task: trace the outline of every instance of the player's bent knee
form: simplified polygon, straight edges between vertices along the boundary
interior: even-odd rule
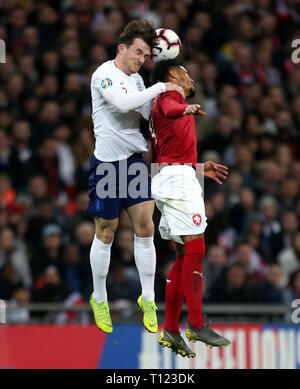
[[[175,250],[177,256],[184,256],[185,254],[185,246],[174,241],[173,242],[172,241],[173,245],[173,246]]]
[[[150,237],[154,235],[154,228],[153,224],[148,224],[150,225],[140,226],[135,226],[134,228],[134,232],[136,236],[141,237]]]
[[[114,232],[110,231],[99,231],[101,232],[96,233],[96,237],[104,243],[108,244],[113,242],[114,234]]]

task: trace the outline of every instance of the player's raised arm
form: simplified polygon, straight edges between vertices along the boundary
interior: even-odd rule
[[[94,81],[94,86],[98,87],[100,90],[104,99],[110,104],[119,110],[123,112],[128,112],[136,109],[142,106],[152,100],[156,97],[161,93],[168,91],[177,91],[183,94],[182,88],[175,84],[159,82],[152,86],[144,90],[132,93],[126,93],[125,91],[119,84],[108,77],[103,77],[102,81],[99,79]],[[109,80],[110,86],[108,89],[105,84],[105,80]]]
[[[198,114],[202,116],[206,116],[206,113],[202,111],[201,110],[201,106],[198,104],[190,104],[192,105],[188,105],[183,113],[183,115]]]
[[[167,94],[161,99],[160,108],[166,118],[172,119],[173,118],[177,118],[183,115],[186,109],[189,105],[186,103],[181,102],[181,100],[179,94],[173,94],[171,95]]]

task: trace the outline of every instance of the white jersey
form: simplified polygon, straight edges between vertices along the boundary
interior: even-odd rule
[[[96,141],[94,154],[96,158],[102,161],[111,162],[126,158],[135,153],[144,152],[148,150],[147,144],[139,128],[140,124],[141,115],[148,120],[152,108],[153,100],[158,94],[165,92],[165,83],[158,83],[147,89],[145,87],[142,77],[138,74],[127,75],[115,66],[114,61],[108,61],[99,66],[92,76],[91,83],[92,109],[92,114],[94,126],[94,133]]]

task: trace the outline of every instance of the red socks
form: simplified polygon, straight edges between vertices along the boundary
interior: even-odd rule
[[[165,328],[176,334],[179,334],[179,320],[182,307],[185,298],[188,308],[188,320],[194,330],[202,327],[204,320],[202,312],[202,292],[203,288],[202,279],[202,266],[205,253],[205,243],[204,238],[191,240],[185,244],[185,256],[176,256],[176,260],[168,276],[166,284]]]
[[[203,292],[202,269],[203,261],[205,253],[205,245],[204,238],[201,238],[190,241],[185,244],[185,253],[182,271],[182,282],[185,299],[188,307],[188,320],[193,329],[201,328],[204,322],[202,311],[202,296]]]
[[[184,294],[182,286],[181,278],[184,256],[178,255],[174,264],[169,273],[168,277],[166,281],[165,298],[165,328],[171,331],[176,334],[179,334],[179,320],[184,299]]]

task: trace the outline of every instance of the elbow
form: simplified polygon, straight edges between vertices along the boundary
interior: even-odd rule
[[[116,109],[120,112],[122,113],[126,113],[130,112],[131,108],[125,104],[121,104],[123,103],[119,101],[113,104]]]
[[[122,105],[120,104],[114,104],[114,106],[118,112],[122,113],[126,113],[130,112],[130,110]]]

